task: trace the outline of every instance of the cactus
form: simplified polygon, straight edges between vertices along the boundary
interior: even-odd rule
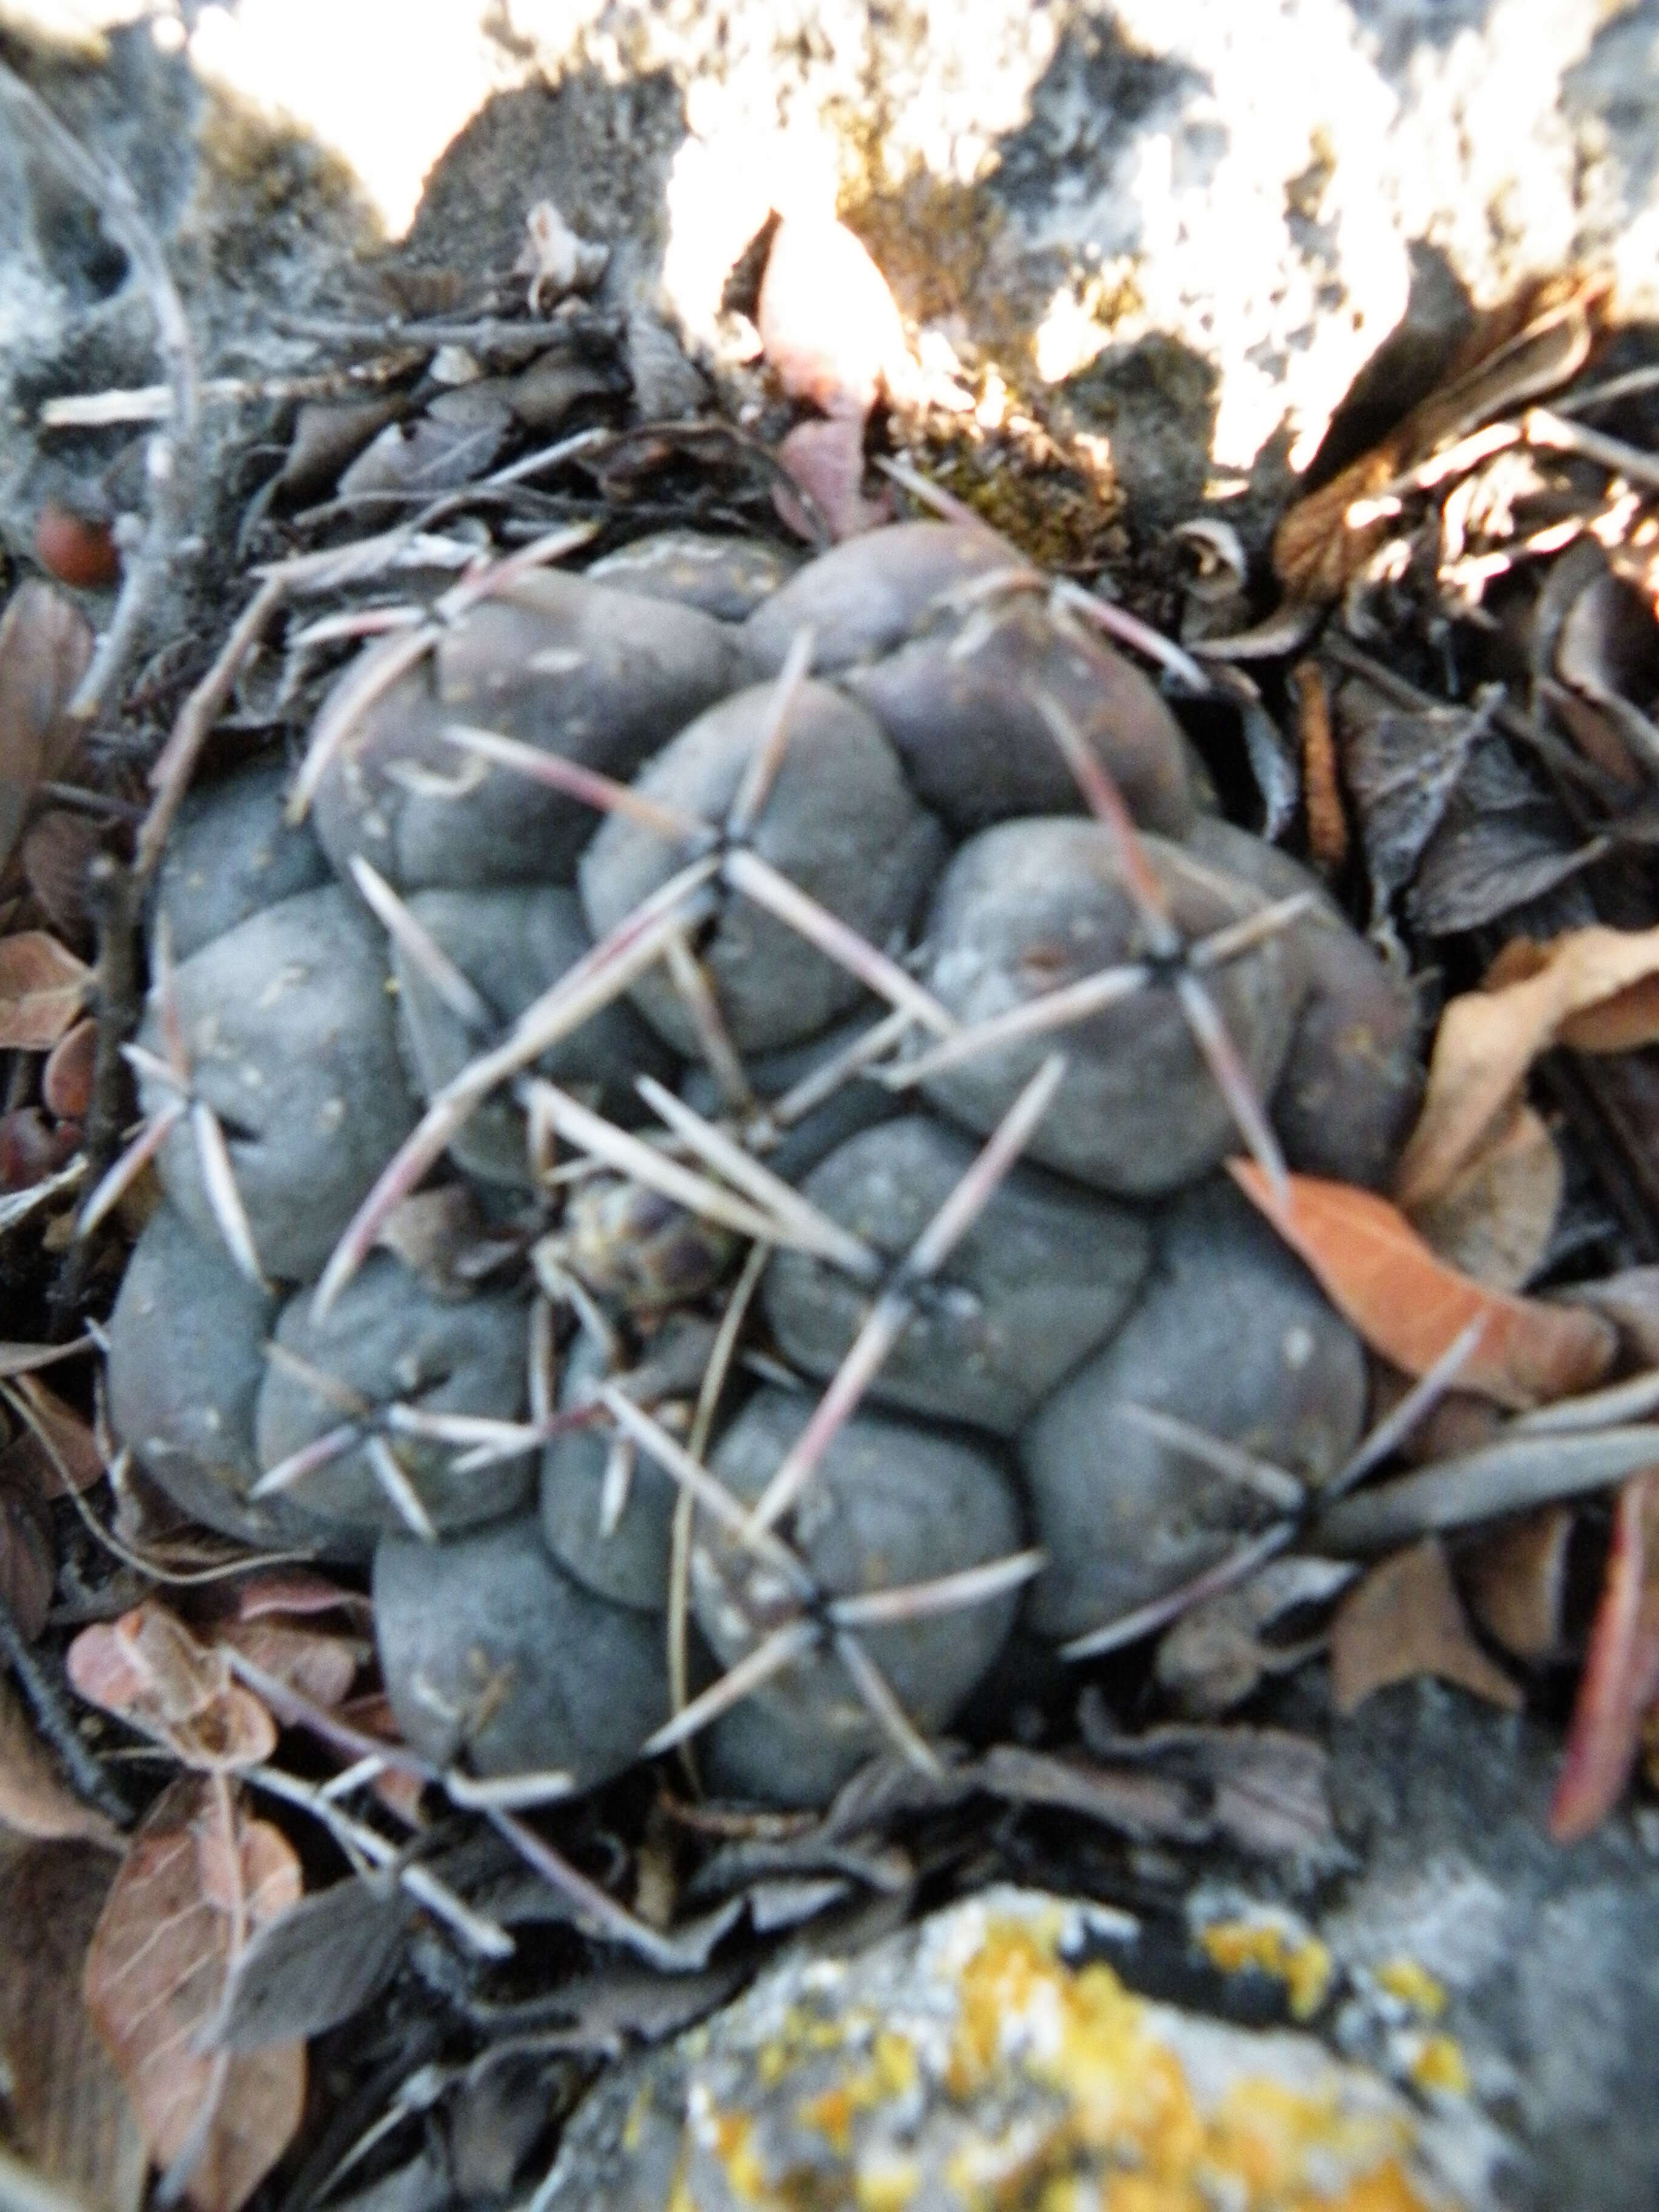
[[[176,827],[151,917],[153,990],[133,1058],[147,1121],[127,1169],[153,1156],[166,1194],[135,1252],[109,1330],[112,1419],[143,1466],[191,1513],[243,1540],[373,1565],[387,1693],[410,1744],[458,1771],[578,1790],[694,1738],[715,1785],[756,1800],[813,1805],[884,1745],[921,1764],[1014,1632],[1088,1650],[1185,1585],[1285,1540],[1300,1499],[1352,1451],[1364,1417],[1359,1345],[1218,1170],[1230,1152],[1370,1183],[1387,1176],[1416,1083],[1410,1000],[1296,862],[1214,817],[1182,731],[1154,689],[988,531],[917,521],[858,538],[796,569],[742,541],[647,540],[579,575],[504,562],[448,621],[369,644],[325,700],[297,778],[258,766],[198,791]],[[425,1181],[455,1194],[446,1267],[421,1273],[397,1224]]]

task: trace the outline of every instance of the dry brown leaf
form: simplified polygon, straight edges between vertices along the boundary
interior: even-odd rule
[[[94,631],[73,600],[44,583],[30,579],[18,587],[0,618],[0,867],[9,858],[22,828],[32,796],[41,780],[60,779],[70,770],[81,749],[81,732],[66,720],[64,710],[92,659]]]
[[[93,970],[46,932],[27,931],[0,939],[0,1048],[50,1051],[79,1018],[93,980]]]
[[[33,823],[23,837],[21,857],[24,877],[51,927],[75,946],[89,942],[93,929],[85,896],[88,867],[101,848],[105,833],[101,824],[86,817],[55,809]]]
[[[1487,1289],[1440,1261],[1394,1205],[1369,1191],[1317,1178],[1291,1176],[1288,1203],[1282,1208],[1261,1168],[1237,1159],[1228,1164],[1236,1181],[1314,1273],[1332,1301],[1373,1350],[1413,1376],[1422,1376],[1475,1320],[1483,1323],[1481,1336],[1458,1373],[1458,1386],[1513,1407],[1528,1407],[1589,1389],[1603,1376],[1617,1350],[1617,1334],[1610,1322],[1581,1308],[1551,1304]]]
[[[1273,545],[1273,568],[1291,596],[1300,601],[1337,599],[1398,524],[1389,516],[1349,519],[1354,502],[1370,500],[1437,450],[1528,398],[1537,398],[1569,380],[1586,359],[1605,285],[1594,279],[1575,286],[1565,299],[1553,297],[1550,284],[1531,286],[1480,319],[1441,386],[1421,402],[1389,436],[1287,512],[1279,526]]]
[[[1437,1255],[1489,1288],[1516,1290],[1536,1271],[1547,1249],[1565,1182],[1563,1164],[1546,1124],[1532,1108],[1518,1101],[1436,1196],[1410,1210],[1413,1224]]]
[[[117,1869],[109,1854],[84,1844],[56,1842],[27,1846],[0,1863],[0,2054],[7,2074],[7,2104],[18,2148],[39,2173],[56,2183],[89,2212],[136,2212],[143,2194],[147,2162],[143,2139],[122,2084],[94,2027],[82,1996],[82,1978],[88,1942]]]
[[[233,1784],[222,1776],[191,1776],[175,1782],[157,1802],[136,1837],[98,1923],[85,1966],[86,2000],[131,2098],[151,2156],[201,2212],[237,2212],[284,2151],[301,2122],[307,2060],[302,2042],[276,2044],[250,2053],[197,2052],[197,2037],[218,2014],[228,1972],[253,1931],[298,1902],[301,1887],[297,1858],[278,1830],[246,1814]]]
[[[1659,1038],[1659,928],[1633,933],[1596,926],[1568,933],[1543,947],[1516,939],[1490,971],[1481,989],[1453,998],[1443,1013],[1431,1057],[1423,1111],[1401,1160],[1395,1187],[1398,1202],[1413,1212],[1440,1193],[1511,1108],[1534,1057],[1559,1042],[1585,1051],[1619,1051]]]
[[[67,1124],[51,1125],[38,1108],[24,1107],[0,1115],[0,1190],[9,1194],[27,1191],[67,1164],[80,1143],[80,1130]]]
[[[1559,1842],[1574,1842],[1590,1833],[1620,1802],[1642,1746],[1643,1720],[1659,1698],[1659,1474],[1658,1470],[1634,1477],[1621,1489],[1605,1577],[1550,1814],[1550,1831]]]
[[[372,1647],[363,1640],[315,1629],[306,1629],[276,1619],[223,1622],[215,1628],[215,1643],[237,1650],[264,1671],[317,1705],[330,1710],[343,1701]]]
[[[28,1443],[41,1494],[47,1498],[62,1497],[70,1487],[82,1493],[102,1479],[107,1470],[91,1425],[34,1376],[25,1373],[13,1379],[9,1387],[25,1399],[39,1428],[27,1428],[18,1441]]]
[[[122,1841],[111,1822],[101,1814],[81,1802],[62,1779],[49,1751],[37,1735],[26,1711],[8,1681],[0,1676],[0,1827],[16,1834],[40,1839],[78,1838],[118,1852]]]
[[[1477,1540],[1462,1563],[1463,1584],[1471,1610],[1478,1624],[1510,1654],[1532,1664],[1546,1660],[1560,1651],[1569,1544],[1577,1516],[1570,1507],[1556,1504],[1522,1516]]]
[[[70,1680],[79,1694],[167,1744],[187,1765],[205,1771],[227,1771],[263,1762],[276,1745],[276,1727],[266,1708],[251,1692],[232,1680],[228,1651],[200,1644],[175,1616],[151,1599],[111,1624],[96,1624],[82,1631],[70,1648],[67,1662]]]
[[[1377,1689],[1425,1674],[1454,1683],[1507,1710],[1517,1710],[1522,1701],[1519,1688],[1477,1644],[1468,1626],[1440,1542],[1432,1536],[1381,1562],[1340,1605],[1329,1633],[1333,1698],[1339,1714],[1350,1715]]]

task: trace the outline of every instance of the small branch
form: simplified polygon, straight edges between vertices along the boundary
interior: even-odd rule
[[[143,542],[129,562],[112,621],[69,705],[75,720],[91,723],[114,692],[138,644],[154,599],[171,568],[191,507],[191,483],[199,416],[195,350],[188,320],[161,247],[125,175],[92,156],[28,87],[0,64],[0,108],[8,113],[19,140],[94,204],[109,236],[122,247],[149,299],[156,325],[156,342],[171,395],[168,420],[150,441],[147,453],[149,519]]]

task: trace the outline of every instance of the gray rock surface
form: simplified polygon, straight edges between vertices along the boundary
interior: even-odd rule
[[[1392,2203],[1419,2212],[1494,2208],[1488,2140],[1477,2124],[1426,2116],[1377,2071],[1338,2060],[1310,2036],[1235,2027],[1130,1996],[1100,1951],[1133,1953],[1137,1926],[1121,1914],[1035,1892],[994,1888],[849,1958],[795,1954],[769,1971],[744,1997],[665,2051],[612,2072],[575,2116],[539,2203],[550,2212],[656,2212],[671,2203],[688,2212],[726,2212],[743,2203],[918,2206],[941,2212],[981,2204],[1018,2172],[1021,2203],[1046,2202],[1045,2184],[1081,2203],[1109,2202],[1127,2167],[1159,2191],[1150,2203]]]

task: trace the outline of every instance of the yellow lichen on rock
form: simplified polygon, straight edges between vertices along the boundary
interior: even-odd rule
[[[1334,1970],[1329,1949],[1316,1938],[1293,1933],[1273,1919],[1214,1922],[1200,1931],[1199,1940],[1211,1963],[1229,1975],[1253,1968],[1285,1984],[1293,2018],[1304,2021],[1317,2013],[1328,1996]]]

